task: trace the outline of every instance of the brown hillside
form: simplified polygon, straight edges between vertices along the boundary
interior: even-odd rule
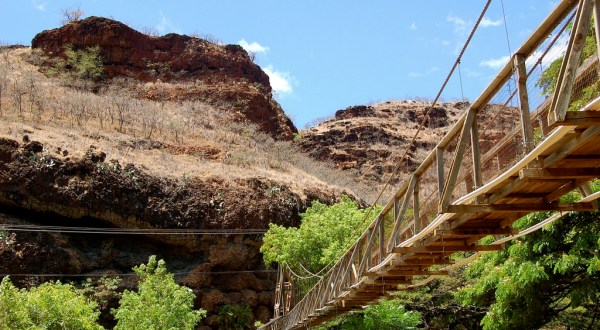
[[[334,118],[326,121],[317,126],[301,132],[301,146],[312,157],[319,160],[332,160],[339,169],[349,171],[365,180],[376,183],[381,183],[393,172],[406,148],[417,130],[430,103],[418,101],[407,100],[405,101],[390,101],[367,106],[353,106],[336,112]],[[457,119],[464,108],[468,107],[468,103],[456,102],[440,104],[433,109],[423,131],[418,136],[415,146],[409,151],[401,169],[402,174],[413,171],[428,151],[436,145],[439,140]]]
[[[291,141],[276,140],[255,124],[239,120],[235,111],[215,105],[224,95],[219,93],[211,94],[212,99],[160,100],[141,98],[122,87],[124,81],[106,80],[93,92],[59,76],[45,76],[46,68],[38,65],[47,61],[39,53],[23,47],[4,47],[0,52],[0,224],[47,226],[166,229],[263,229],[271,222],[297,226],[300,214],[314,199],[330,204],[345,194],[352,196],[366,195],[359,184],[347,184],[351,179],[339,172],[302,154]],[[13,276],[12,280],[20,285],[30,285],[51,279],[71,280],[68,275],[86,274],[109,275],[131,273],[131,267],[143,263],[153,253],[165,259],[179,281],[191,287],[197,295],[197,304],[214,315],[222,304],[249,304],[255,318],[266,322],[272,314],[274,274],[266,272],[259,251],[261,234],[252,234],[155,236],[151,235],[104,235],[24,232],[5,230],[7,240],[0,241],[0,274],[67,274],[63,277]],[[179,80],[172,82],[151,82],[135,85],[132,89],[149,86],[158,90],[187,90],[188,84]],[[121,287],[132,287],[131,277],[126,277]]]
[[[273,98],[268,76],[251,60],[246,51],[237,45],[220,45],[199,38],[175,34],[158,37],[149,36],[135,30],[120,22],[100,17],[91,17],[70,23],[60,28],[44,31],[35,36],[32,42],[32,48],[42,50],[48,57],[65,57],[64,53],[66,45],[71,45],[75,50],[99,46],[107,78],[131,78],[122,86],[138,97],[161,101],[201,100],[235,114],[234,119],[241,121],[247,120],[258,125],[261,130],[276,138],[289,140],[297,130],[278,104]],[[172,84],[155,84],[158,82],[168,82]]]

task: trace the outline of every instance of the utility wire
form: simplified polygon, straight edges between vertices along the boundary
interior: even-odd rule
[[[129,235],[210,235],[253,234],[260,235],[265,233],[266,229],[165,229],[133,228],[110,228],[88,227],[42,226],[44,225],[4,225],[0,224],[0,230],[19,232],[41,232],[64,233],[87,234]]]
[[[130,276],[136,276],[138,275],[132,272],[130,273],[125,273],[93,274],[71,274],[49,273],[40,273],[36,274],[30,273],[0,273],[0,277],[8,276],[15,277],[112,277],[121,276],[125,277]],[[203,272],[193,272],[194,275],[224,275],[228,274],[251,273],[274,273],[278,270],[241,270],[239,271],[225,271]],[[191,273],[192,271],[188,272],[175,272],[169,274],[178,275],[186,275]]]

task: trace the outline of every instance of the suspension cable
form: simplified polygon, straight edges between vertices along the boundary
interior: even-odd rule
[[[427,109],[417,129],[410,142],[406,147],[402,155],[399,159],[396,166],[393,171],[389,176],[374,202],[372,204],[368,209],[364,217],[355,227],[350,237],[355,236],[359,228],[366,222],[375,206],[379,201],[391,183],[393,178],[396,177],[402,165],[402,161],[406,158],[411,148],[414,144],[419,134],[424,128],[429,118],[430,113],[437,103],[454,72],[459,65],[462,57],[472,39],[491,3],[491,0],[487,0],[477,20],[453,65],[431,105]],[[350,241],[343,245],[335,259],[334,258],[317,273],[320,273],[330,267],[334,263],[338,262],[348,248],[358,241]],[[388,159],[392,156],[390,155]]]

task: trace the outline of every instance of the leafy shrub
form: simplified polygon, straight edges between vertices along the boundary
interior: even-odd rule
[[[304,213],[300,214],[301,224],[299,228],[287,228],[274,224],[270,224],[269,229],[263,238],[263,244],[260,249],[263,254],[263,258],[266,266],[276,262],[281,264],[286,263],[292,268],[301,269],[300,264],[311,272],[317,272],[332,261],[337,258],[347,244],[354,241],[370,223],[369,219],[365,220],[368,210],[361,210],[356,203],[344,195],[341,202],[328,206],[317,201],[313,201],[310,207]],[[379,213],[379,207],[370,212],[371,220]]]
[[[405,330],[416,329],[420,322],[421,317],[420,313],[407,311],[404,308],[397,300],[384,300],[376,304],[371,306],[362,311],[349,314],[341,317],[318,328],[321,330],[329,330],[333,329],[346,330]]]
[[[193,310],[194,293],[189,289],[175,283],[173,274],[168,273],[164,260],[157,261],[155,256],[150,256],[148,263],[133,268],[140,280],[138,292],[125,290],[121,299],[119,308],[111,312],[118,321],[115,329],[194,329],[195,325],[206,315],[206,310]]]
[[[103,60],[100,51],[100,47],[98,46],[78,50],[74,49],[72,45],[67,45],[65,48],[65,52],[66,60],[57,60],[52,68],[48,70],[48,75],[53,76],[58,75],[62,75],[64,79],[69,80],[81,79],[91,81],[98,81],[102,80],[104,75]]]
[[[82,291],[69,284],[63,284],[59,282],[47,282],[32,288],[28,291],[24,289],[19,290],[13,285],[8,277],[4,277],[0,285],[0,329],[103,329],[96,322],[100,314],[97,310],[97,303],[85,297]]]
[[[219,322],[219,329],[240,330],[244,329],[249,328],[251,323],[252,317],[252,311],[248,305],[227,304],[220,307],[217,315]]]

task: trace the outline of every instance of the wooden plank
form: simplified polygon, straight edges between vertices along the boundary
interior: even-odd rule
[[[530,212],[553,211],[593,211],[594,209],[592,203],[551,203],[534,203],[512,204],[490,204],[468,205],[448,205],[448,213],[481,213],[504,212]]]
[[[519,171],[519,176],[521,179],[534,180],[545,180],[568,179],[572,179],[585,178],[589,179],[596,178],[600,177],[600,168],[556,168],[538,169],[534,169],[524,168]]]
[[[505,197],[510,194],[514,191],[519,189],[528,184],[530,184],[525,180],[523,180],[519,178],[516,178],[516,179],[502,187],[500,190],[488,196],[487,197],[487,198],[490,204],[500,199]]]
[[[427,270],[416,271],[414,270],[390,270],[385,272],[379,273],[372,273],[375,275],[385,277],[408,276],[423,276],[444,275],[448,275],[449,272],[446,270],[433,271]]]
[[[462,131],[460,136],[458,145],[456,149],[450,169],[448,179],[445,183],[442,195],[439,204],[439,213],[445,213],[454,189],[464,154],[467,142],[468,142],[471,131],[472,124],[477,113],[476,109],[470,107],[464,123],[463,124]]]
[[[553,96],[552,103],[548,118],[550,127],[556,123],[564,120],[569,105],[576,76],[577,68],[579,65],[582,52],[585,41],[589,28],[592,9],[592,0],[581,0],[576,14],[575,23],[570,36],[566,52],[558,77],[556,85],[556,90]]]
[[[522,199],[542,199],[548,194],[544,193],[511,193],[506,196],[505,197],[505,198]]]
[[[382,290],[389,291],[393,291],[397,290],[399,284],[395,285],[394,284],[391,284],[387,285],[375,285],[371,286],[357,287],[343,288],[344,291],[347,291],[353,293],[382,293]],[[411,284],[413,283],[409,281],[405,281],[405,283],[400,283],[403,284]]]
[[[446,258],[442,259],[438,258],[439,259],[409,259],[403,260],[397,264],[400,265],[404,265],[402,264],[411,265],[449,265],[455,263],[451,260]]]
[[[518,230],[515,228],[470,228],[472,229],[466,228],[468,229],[438,229],[434,231],[434,235],[462,236],[467,236],[494,235],[511,235],[518,234]]]
[[[562,121],[556,123],[564,126],[573,126],[586,127],[594,125],[600,125],[600,111],[588,110],[590,111],[567,111],[565,115],[565,119]]]
[[[503,250],[503,246],[498,244],[499,245],[473,245],[451,246],[429,246],[407,247],[395,247],[392,252],[399,253],[414,253],[445,252],[475,251],[496,251]]]
[[[560,187],[554,190],[546,196],[544,201],[548,203],[553,202],[569,192],[576,189],[588,181],[588,179],[579,179],[577,180],[572,180],[566,183]]]

